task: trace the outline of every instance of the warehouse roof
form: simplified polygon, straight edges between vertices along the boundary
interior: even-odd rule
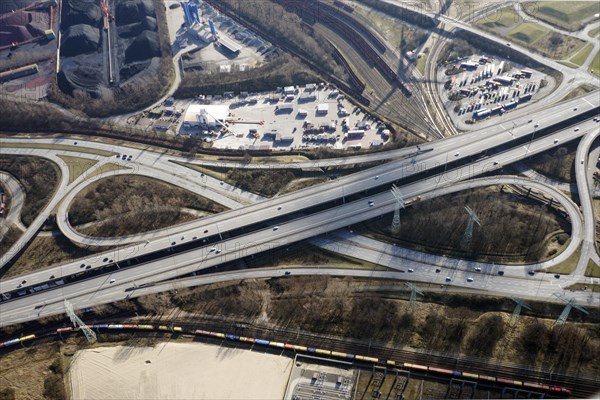
[[[220,44],[233,53],[238,53],[242,48],[242,47],[232,40],[226,37],[221,36],[218,40]]]

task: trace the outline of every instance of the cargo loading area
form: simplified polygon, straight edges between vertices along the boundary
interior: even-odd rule
[[[285,87],[275,92],[256,94],[242,93],[238,95],[227,93],[222,96],[204,96],[186,107],[178,126],[178,134],[198,136],[212,143],[214,147],[229,149],[276,149],[309,148],[323,146],[339,149],[361,149],[382,146],[389,138],[390,133],[384,125],[354,106],[336,90],[323,84],[302,87]],[[180,104],[177,108],[183,110]]]

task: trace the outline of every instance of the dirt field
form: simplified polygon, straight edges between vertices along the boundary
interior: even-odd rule
[[[72,398],[89,400],[98,399],[240,399],[282,399],[293,360],[288,358],[236,349],[227,349],[212,345],[196,344],[162,343],[153,348],[121,347],[107,347],[77,352],[71,365],[68,379],[71,389]]]

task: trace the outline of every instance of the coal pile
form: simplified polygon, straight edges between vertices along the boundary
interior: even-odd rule
[[[137,36],[127,49],[125,53],[125,65],[133,62],[145,60],[149,58],[160,56],[160,51],[159,38],[157,32],[144,31],[138,36]]]
[[[47,15],[42,12],[28,11],[19,10],[18,11],[0,15],[0,47],[12,44],[14,42],[21,43],[42,35],[49,24],[49,19]]]
[[[62,37],[61,44],[61,54],[66,57],[69,57],[92,52],[97,51],[100,43],[100,34],[98,29],[86,24],[77,24],[69,27]]]
[[[144,16],[155,16],[154,8],[151,0],[127,0],[118,4],[116,8],[116,14],[115,18],[117,25],[123,25],[135,23],[141,21]]]
[[[61,70],[58,77],[59,87],[65,93],[72,94],[77,88],[89,93],[93,96],[98,96],[101,92],[103,97],[110,92],[119,91],[119,87],[126,82],[135,85],[137,80],[146,82],[155,75],[159,65],[157,57],[161,57],[161,50],[155,11],[152,0],[110,0],[109,4],[114,20],[110,22],[109,31],[104,30],[99,0],[63,0],[62,25],[61,23],[62,36],[60,53],[61,59]],[[112,76],[109,76],[107,60],[109,36],[111,48]]]
[[[72,25],[85,24],[97,27],[101,27],[102,16],[102,12],[98,1],[92,0],[67,0],[62,3],[63,11],[62,9],[61,30],[67,28]]]
[[[95,96],[97,93],[99,86],[99,82],[97,76],[98,72],[94,69],[90,68],[84,68],[77,67],[73,68],[62,68],[57,77],[57,82],[60,89],[67,94],[72,95],[75,88],[83,89],[87,92]]]
[[[121,69],[119,73],[122,80],[126,80],[143,71],[150,66],[150,61],[143,61],[145,62],[132,63],[128,64]]]
[[[157,26],[156,19],[149,16],[144,16],[141,22],[120,26],[118,26],[117,31],[119,36],[123,38],[128,38],[137,36],[144,31],[157,31]]]

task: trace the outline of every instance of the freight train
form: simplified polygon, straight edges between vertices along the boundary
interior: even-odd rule
[[[157,331],[185,333],[197,336],[208,337],[230,341],[235,341],[275,348],[279,348],[302,353],[317,354],[342,360],[354,360],[363,363],[394,368],[401,368],[416,372],[424,372],[456,378],[465,378],[479,381],[546,391],[566,395],[571,395],[571,389],[531,382],[501,378],[470,372],[466,372],[391,360],[386,360],[368,356],[353,354],[294,344],[272,341],[256,338],[252,338],[226,333],[198,329],[194,330],[188,330],[178,326],[139,324],[94,324],[87,327],[98,330],[130,330]],[[36,334],[30,335],[0,343],[0,348],[8,347],[31,340],[36,339]],[[78,332],[80,328],[66,327],[55,329],[54,334],[59,335]]]

